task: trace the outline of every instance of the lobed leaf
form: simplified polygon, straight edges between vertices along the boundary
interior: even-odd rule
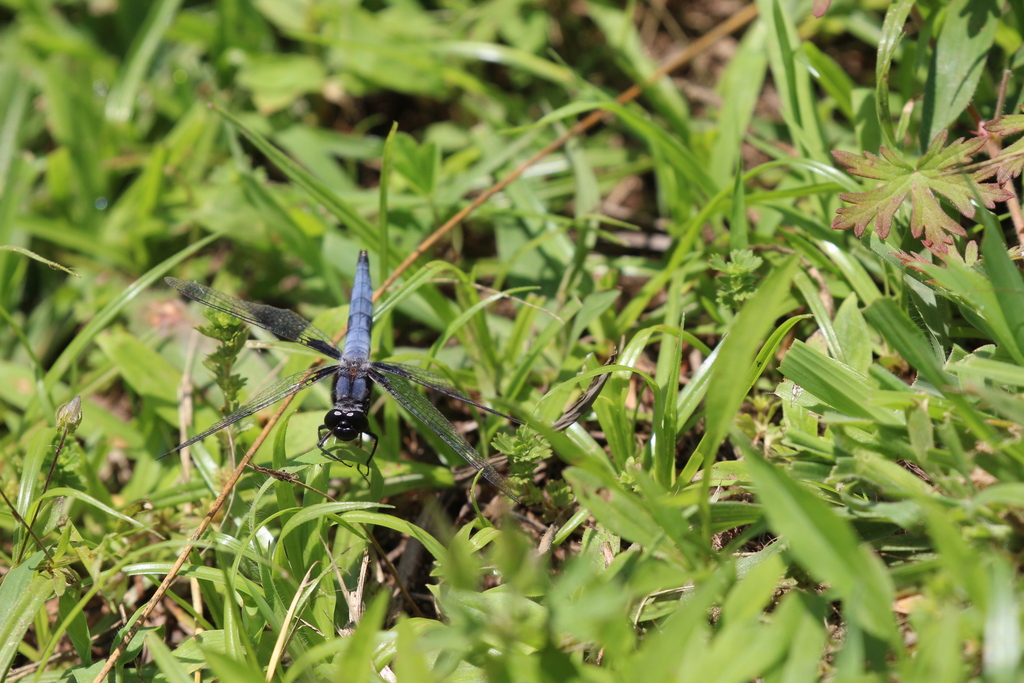
[[[993,161],[998,162],[994,170],[999,184],[1005,184],[1010,180],[1019,176],[1024,168],[1024,138],[1021,138],[1002,151]],[[1005,137],[1024,132],[1024,114],[1014,114],[1000,117],[984,123],[984,131],[998,136]]]
[[[923,244],[933,252],[944,253],[953,242],[951,235],[965,236],[966,232],[941,206],[936,195],[945,196],[965,218],[973,218],[976,210],[972,200],[977,194],[989,209],[995,209],[995,202],[1008,200],[1013,194],[996,184],[977,182],[980,177],[966,174],[966,166],[985,143],[985,138],[959,139],[944,147],[949,132],[944,130],[936,135],[925,154],[913,165],[887,147],[880,147],[880,156],[866,151],[863,156],[837,150],[832,152],[835,159],[848,167],[848,172],[854,175],[884,181],[879,186],[862,193],[840,193],[839,198],[853,205],[839,208],[831,226],[835,229],[852,229],[859,238],[874,221],[879,238],[887,238],[894,216],[909,194],[912,205],[910,228],[913,236],[922,240]]]

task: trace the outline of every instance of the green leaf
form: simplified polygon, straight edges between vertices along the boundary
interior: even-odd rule
[[[135,36],[127,59],[107,97],[105,112],[110,121],[127,122],[131,116],[147,71],[150,67],[163,38],[164,34],[171,25],[182,3],[181,0],[159,0],[151,4],[144,24]]]
[[[821,126],[821,120],[817,112],[818,99],[811,82],[810,73],[800,49],[800,39],[792,12],[793,5],[775,0],[757,0],[760,11],[759,20],[766,24],[768,36],[767,43],[769,62],[774,83],[780,97],[780,113],[792,138],[800,151],[800,155],[824,162],[826,149]]]
[[[874,390],[864,378],[845,365],[815,350],[804,342],[796,341],[787,353],[779,369],[787,377],[841,414],[872,421],[885,425],[898,426],[903,423],[894,411],[877,406],[872,399]]]
[[[18,135],[24,122],[31,91],[29,77],[20,73],[18,69],[12,68],[11,78],[15,81],[10,89],[3,90],[3,99],[7,101],[0,109],[0,158],[0,187],[5,189],[0,192],[0,196],[12,188],[8,183],[9,173],[12,167],[18,141]],[[0,240],[3,241],[3,231],[0,231]]]
[[[431,47],[438,55],[453,55],[508,66],[514,70],[532,74],[554,83],[568,84],[574,77],[572,70],[553,62],[498,43],[492,43],[461,41],[446,41]]]
[[[360,215],[353,206],[344,200],[322,182],[292,160],[252,127],[245,125],[240,119],[221,108],[216,108],[218,112],[235,127],[297,185],[306,191],[367,244],[376,244],[377,227]]]
[[[862,375],[867,375],[872,359],[872,350],[867,326],[859,307],[856,294],[845,298],[835,316],[833,324],[839,345],[842,350],[845,363]]]
[[[100,335],[97,339],[97,344],[104,352],[110,361],[118,370],[123,380],[170,424],[176,424],[178,420],[178,411],[177,388],[180,381],[180,374],[167,360],[123,330],[117,330],[107,334]]]
[[[376,676],[371,679],[370,674],[373,669],[373,658],[379,642],[381,628],[387,615],[389,601],[390,597],[383,592],[379,592],[369,603],[357,628],[346,640],[348,646],[337,662],[338,670],[346,672],[345,679],[355,682],[369,680],[375,680]]]
[[[192,679],[189,676],[189,672],[183,664],[165,644],[160,636],[154,630],[146,634],[145,642],[160,672],[169,683],[191,683]]]
[[[708,262],[710,267],[721,272],[719,279],[720,284],[716,289],[716,299],[720,304],[733,308],[738,308],[741,303],[755,294],[760,276],[757,271],[763,263],[763,259],[756,256],[750,249],[731,249],[729,262],[725,261],[720,254],[713,254]]]
[[[41,262],[52,268],[61,270],[76,277],[80,277],[77,273],[53,261],[47,259],[29,250],[20,247],[8,245],[0,245],[0,250],[12,251]]]
[[[880,559],[866,546],[862,546],[851,524],[834,513],[825,503],[801,486],[783,471],[771,465],[750,447],[744,447],[744,457],[756,485],[756,496],[762,504],[772,529],[783,536],[801,565],[818,580],[829,583],[842,598],[844,616],[879,638],[895,640],[897,636],[891,605],[894,597],[893,583]]]
[[[744,136],[729,134],[733,131],[747,130],[753,117],[761,88],[766,73],[768,57],[766,50],[766,31],[762,22],[755,22],[744,33],[716,86],[716,90],[721,94],[722,101],[718,117],[718,131],[710,156],[709,174],[720,187],[726,187],[730,179],[742,165],[739,161]],[[733,247],[746,246],[734,242]]]
[[[993,292],[1002,320],[1000,328],[1006,330],[1000,339],[1004,351],[1010,354],[1019,365],[1024,365],[1024,285],[1021,272],[1008,255],[1001,231],[994,220],[986,220],[982,248],[985,270],[990,279]]]
[[[921,141],[922,147],[953,122],[973,98],[995,38],[1000,14],[1000,5],[994,0],[953,0],[945,5],[944,21],[936,41],[922,102]]]
[[[203,648],[203,653],[212,672],[222,683],[255,683],[264,680],[263,673],[256,667],[256,662],[243,658],[243,654],[227,648],[230,654],[222,654],[210,649]]]
[[[295,54],[273,54],[269,55],[253,55],[244,63],[237,76],[238,84],[252,91],[253,99],[260,113],[268,115],[290,106],[296,99],[305,94],[319,92],[323,87],[327,74],[322,61],[311,56]]]
[[[845,117],[851,121],[856,121],[856,116],[853,108],[852,95],[854,84],[852,80],[843,68],[832,58],[823,52],[811,42],[803,42],[800,47],[813,70],[814,74],[824,90],[835,100],[836,105]]]
[[[652,418],[652,436],[649,451],[651,457],[650,470],[653,477],[664,487],[674,483],[676,472],[675,457],[677,397],[682,353],[682,346],[677,331],[683,327],[682,294],[685,276],[680,270],[671,280],[668,292],[668,302],[664,316],[666,329],[662,336],[655,377],[656,384],[654,412]]]
[[[154,282],[180,263],[213,241],[219,238],[219,234],[214,233],[196,242],[166,259],[137,280],[101,310],[96,315],[75,337],[53,364],[46,376],[44,384],[49,392],[70,368],[72,364],[101,331],[105,329],[115,317],[121,313],[126,305]]]
[[[891,110],[889,104],[889,76],[892,63],[904,34],[903,27],[917,0],[899,0],[889,6],[885,16],[879,41],[876,65],[876,81],[875,98],[879,122],[884,140],[891,147],[895,147],[897,143],[893,128]]]
[[[29,628],[33,626],[38,614],[44,603],[54,595],[54,584],[52,579],[36,572],[36,568],[45,558],[44,552],[39,551],[24,562],[8,571],[0,585],[0,679],[6,679],[10,667]]]
[[[572,485],[574,491],[581,502],[602,525],[617,535],[651,550],[666,550],[665,531],[652,515],[645,504],[634,494],[625,490],[607,474],[573,467],[565,470],[564,476]]]
[[[869,322],[880,332],[889,344],[937,389],[954,383],[954,379],[943,370],[941,359],[937,357],[935,351],[923,333],[913,322],[904,310],[893,299],[883,298],[877,300],[865,309],[864,313]]]
[[[393,138],[393,167],[398,172],[411,184],[415,191],[425,197],[431,197],[435,190],[440,161],[440,154],[437,145],[430,141],[419,144],[408,134],[400,133]]]
[[[1020,349],[1019,304],[1014,301],[1016,289],[1020,286],[1019,281],[1015,283],[1012,262],[1009,270],[993,256],[993,276],[1004,284],[1006,290],[998,293],[993,286],[993,278],[987,277],[979,269],[968,267],[961,259],[947,258],[944,266],[915,260],[910,263],[913,267],[929,276],[937,284],[944,288],[946,294],[960,305],[961,309],[974,327],[986,337],[994,341],[1020,364],[1024,364]],[[1004,307],[1009,307],[1008,312],[1004,312]]]
[[[654,72],[656,67],[651,60],[650,53],[643,48],[642,39],[632,21],[632,13],[624,10],[622,5],[595,3],[588,6],[588,16],[603,32],[605,37],[618,58],[618,63],[635,82],[645,82]],[[688,137],[691,125],[687,101],[673,84],[668,76],[664,76],[646,85],[644,91],[656,110],[669,121],[669,127],[673,132],[673,137],[685,143]]]
[[[1021,616],[1020,593],[1015,589],[1019,584],[1015,581],[1014,570],[1002,556],[996,555],[989,570],[989,603],[986,607],[985,648],[983,657],[984,673],[989,680],[1008,683],[1015,680],[1022,657],[1021,638]],[[951,650],[957,647],[955,639]]]
[[[735,588],[731,590],[722,608],[722,619],[724,623],[760,619],[763,610],[771,604],[773,596],[779,582],[787,570],[778,553],[767,556],[764,560],[750,569]]]
[[[734,322],[731,333],[722,343],[721,350],[710,379],[706,400],[705,434],[697,450],[704,456],[706,467],[727,434],[752,382],[750,375],[759,347],[768,335],[771,325],[781,312],[780,305],[789,292],[794,273],[799,265],[799,258],[790,257],[771,272],[753,297],[748,300]]]
[[[459,589],[443,583],[440,587],[429,586],[437,598],[443,617],[460,622],[468,618],[477,623],[485,623],[489,621],[488,615],[499,614],[503,615],[509,628],[516,628],[517,645],[527,651],[541,647],[545,641],[544,626],[548,620],[548,611],[542,606],[516,592],[512,586],[504,585],[482,592]]]

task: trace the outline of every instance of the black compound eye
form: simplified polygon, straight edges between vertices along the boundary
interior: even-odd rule
[[[325,415],[324,422],[324,426],[328,428],[328,430],[333,431],[344,418],[345,413],[339,410],[331,410]]]
[[[324,419],[324,425],[335,438],[344,441],[352,441],[368,428],[368,422],[364,414],[350,411],[335,410],[328,411]]]

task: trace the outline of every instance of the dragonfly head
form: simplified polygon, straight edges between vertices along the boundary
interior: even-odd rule
[[[368,430],[368,421],[364,412],[331,409],[325,416],[324,425],[331,434],[336,438],[343,441],[351,441]]]

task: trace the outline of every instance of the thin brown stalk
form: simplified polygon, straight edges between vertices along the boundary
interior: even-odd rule
[[[545,157],[563,146],[567,141],[597,125],[609,114],[603,110],[596,110],[572,126],[564,133],[543,148],[505,177],[484,191],[431,234],[401,263],[394,270],[374,296],[374,301],[421,256],[445,235],[483,204],[518,178],[529,168]],[[678,54],[663,64],[645,82],[633,86],[619,95],[614,102],[622,105],[636,99],[646,88],[706,50],[715,42],[741,28],[753,20],[758,14],[757,6],[752,3],[689,45]]]

